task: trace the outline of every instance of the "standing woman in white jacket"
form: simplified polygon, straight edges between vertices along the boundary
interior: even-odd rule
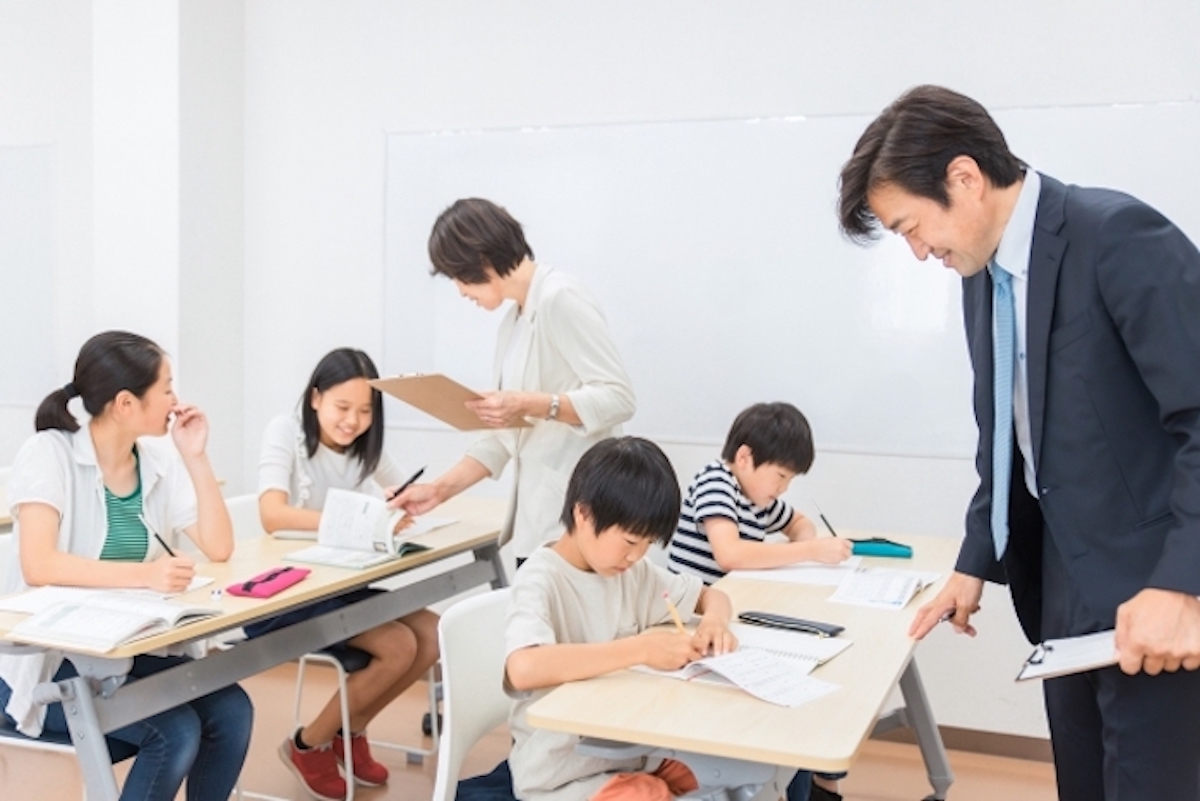
[[[561,533],[560,519],[567,482],[577,461],[592,444],[621,433],[621,424],[635,412],[635,395],[600,308],[578,279],[535,261],[520,224],[504,208],[484,199],[462,199],[449,206],[435,221],[428,245],[434,273],[453,279],[461,295],[490,311],[512,301],[499,329],[495,359],[496,389],[469,406],[486,425],[498,429],[479,439],[456,465],[431,483],[411,486],[392,502],[413,514],[421,514],[489,476],[498,477],[511,459],[516,473],[508,514],[500,538],[501,546],[511,540],[519,565],[540,545]],[[512,428],[523,419],[530,427]]]

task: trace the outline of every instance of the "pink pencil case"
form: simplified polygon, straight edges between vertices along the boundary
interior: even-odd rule
[[[273,568],[257,575],[244,582],[240,582],[229,586],[226,591],[231,595],[258,598],[268,598],[297,583],[307,577],[311,571],[307,568],[291,566]]]

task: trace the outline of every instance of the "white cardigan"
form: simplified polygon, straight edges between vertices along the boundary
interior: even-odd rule
[[[559,521],[569,477],[582,454],[598,441],[621,434],[620,424],[634,416],[636,398],[600,307],[576,278],[540,264],[532,277],[523,312],[530,328],[529,349],[519,390],[559,394],[568,397],[581,421],[580,426],[530,418],[531,427],[499,430],[481,437],[467,452],[497,478],[511,459],[516,471],[508,514],[499,539],[501,545],[511,540],[518,558],[527,558],[537,546],[559,535],[563,527]],[[518,314],[515,304],[508,312],[499,329],[495,359],[496,387],[499,382]]]

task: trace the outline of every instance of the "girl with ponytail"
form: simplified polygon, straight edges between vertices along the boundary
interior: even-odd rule
[[[195,573],[193,559],[171,555],[159,544],[158,537],[176,549],[184,535],[211,561],[225,561],[234,550],[231,522],[206,453],[208,422],[199,408],[179,402],[173,390],[171,364],[157,344],[131,332],[108,331],[90,338],[80,350],[72,380],[46,397],[35,414],[35,435],[22,446],[14,462],[8,489],[17,553],[0,585],[0,595],[43,585],[149,589],[164,594],[185,590]],[[138,755],[122,789],[121,799],[172,800],[188,777],[188,801],[227,799],[237,779],[248,745],[253,713],[249,698],[236,684],[106,735],[137,747]],[[40,677],[69,678],[77,674],[55,651],[31,655],[0,655],[0,712],[26,736],[68,732],[61,704],[36,705],[31,695]],[[179,663],[185,656],[136,656],[128,677],[133,681]],[[68,407],[77,396],[90,418],[81,426]]]

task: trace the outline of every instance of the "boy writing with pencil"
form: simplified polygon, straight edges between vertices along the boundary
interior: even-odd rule
[[[569,482],[561,520],[566,530],[559,539],[534,551],[516,575],[506,625],[505,689],[515,699],[509,722],[514,740],[510,761],[515,795],[523,801],[664,801],[697,789],[695,778],[687,767],[673,759],[647,765],[645,758],[613,760],[582,756],[574,750],[579,737],[530,727],[525,717],[527,707],[555,686],[641,664],[661,669],[677,669],[708,653],[726,653],[737,646],[728,626],[732,610],[728,597],[691,576],[674,575],[643,559],[652,542],[666,543],[678,517],[680,494],[672,466],[659,448],[645,439],[624,437],[596,443],[579,461]],[[684,631],[679,612],[688,617],[694,611],[703,615],[693,635]],[[673,628],[649,628],[673,620]]]
[[[687,491],[676,530],[669,547],[669,566],[674,573],[696,576],[709,585],[731,570],[772,568],[802,561],[840,563],[851,555],[852,543],[838,538],[818,538],[815,524],[780,498],[796,475],[808,472],[815,455],[810,427],[804,415],[791,403],[758,403],[739,413],[729,432],[719,460],[707,464],[695,477]],[[842,797],[836,792],[838,775],[815,776],[810,792],[808,773],[801,771],[788,790],[788,801],[831,801]],[[779,532],[787,538],[787,542],[765,542],[766,534]]]

